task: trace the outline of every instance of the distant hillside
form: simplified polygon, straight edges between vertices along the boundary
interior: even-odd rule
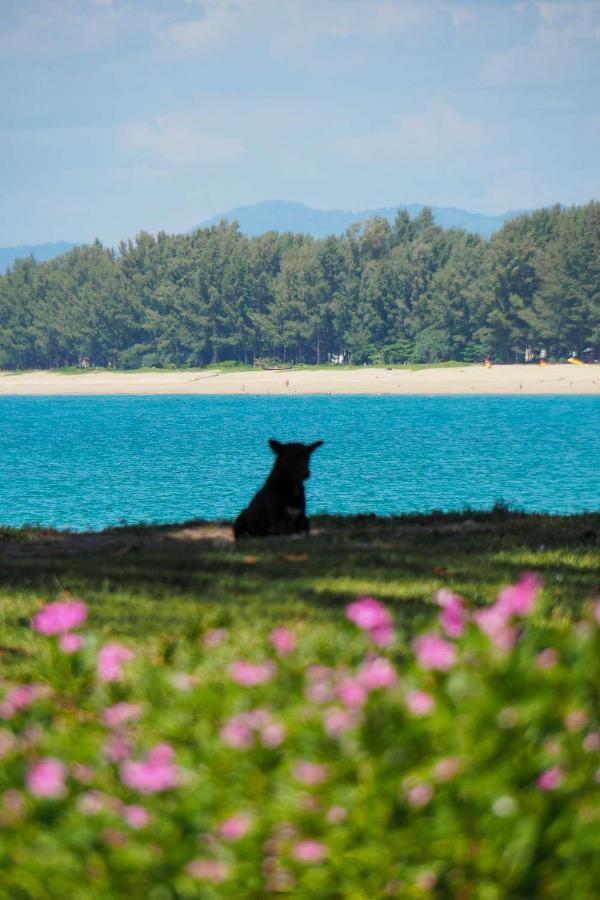
[[[427,204],[398,204],[397,206],[357,211],[315,209],[300,203],[280,201],[265,201],[256,204],[239,207],[201,222],[198,228],[216,224],[221,220],[238,221],[242,232],[250,236],[255,236],[270,230],[281,232],[307,233],[317,237],[343,234],[350,225],[364,221],[376,215],[386,217],[391,221],[395,219],[398,209],[404,209],[414,218]],[[444,228],[455,227],[487,237],[500,229],[507,220],[516,216],[520,212],[509,212],[496,216],[488,216],[451,207],[431,206],[436,223]]]
[[[70,250],[77,244],[62,241],[61,242],[0,248],[0,272],[4,272],[13,264],[16,259],[25,258],[32,256],[38,261],[43,261],[51,259]]]

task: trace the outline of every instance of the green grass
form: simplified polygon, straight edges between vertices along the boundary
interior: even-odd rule
[[[379,596],[396,611],[405,637],[432,612],[432,596],[439,587],[449,587],[478,604],[490,601],[499,587],[513,581],[523,569],[536,569],[544,578],[544,610],[551,619],[569,618],[586,599],[599,591],[600,514],[563,517],[521,515],[500,509],[490,512],[389,518],[363,517],[316,517],[310,539],[273,539],[232,544],[229,526],[197,523],[174,526],[122,528],[96,534],[79,535],[32,529],[0,529],[0,668],[19,675],[34,672],[39,643],[32,637],[28,622],[39,604],[56,598],[63,590],[84,598],[91,606],[91,627],[106,635],[128,637],[149,650],[157,638],[174,638],[217,624],[232,627],[242,650],[276,624],[291,624],[301,630],[309,624],[320,629],[324,640],[333,640],[345,605],[359,594]]]
[[[144,374],[154,372],[193,372],[216,371],[225,373],[234,372],[261,371],[261,367],[234,362],[223,362],[203,367],[182,367],[172,366],[131,368],[95,367],[81,368],[77,366],[66,366],[48,370],[55,374],[62,375],[104,373],[127,374]],[[314,371],[329,370],[333,371],[360,370],[366,368],[381,368],[416,371],[425,369],[465,367],[477,364],[473,363],[451,360],[446,362],[418,364],[389,364],[383,363],[364,365],[353,364],[341,365],[330,363],[325,363],[317,365],[305,364],[296,364],[290,367],[290,371]],[[38,370],[24,369],[6,371],[2,372],[3,376],[30,374]]]

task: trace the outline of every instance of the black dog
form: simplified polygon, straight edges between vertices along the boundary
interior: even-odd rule
[[[312,452],[323,444],[322,440],[309,445],[298,443],[283,444],[275,440],[269,440],[269,444],[277,457],[274,466],[265,483],[251,501],[247,508],[242,511],[233,524],[234,536],[236,540],[245,537],[260,537],[272,535],[309,534],[309,522],[306,516],[306,502],[303,482],[310,476],[309,463]]]

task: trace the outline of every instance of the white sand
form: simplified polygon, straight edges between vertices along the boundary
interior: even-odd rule
[[[541,367],[537,365],[495,365],[491,368],[472,366],[420,370],[372,368],[310,371],[306,370],[223,372],[208,370],[200,372],[179,371],[135,373],[87,372],[66,375],[43,371],[20,374],[0,372],[0,395],[85,395],[118,394],[376,394],[396,395],[411,394],[439,395],[450,394],[600,394],[600,366],[564,364]]]

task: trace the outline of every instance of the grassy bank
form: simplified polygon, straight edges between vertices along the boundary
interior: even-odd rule
[[[28,529],[0,529],[0,621],[2,625],[0,667],[17,675],[34,672],[40,645],[27,624],[37,607],[65,591],[84,598],[91,608],[90,626],[104,634],[126,636],[148,649],[161,637],[175,638],[208,625],[233,627],[242,650],[279,623],[318,627],[325,640],[334,641],[344,605],[361,593],[385,600],[397,614],[406,636],[432,613],[432,597],[437,588],[448,587],[481,604],[491,601],[498,587],[511,582],[525,569],[535,569],[544,577],[544,616],[559,620],[577,613],[582,603],[599,591],[600,514],[560,517],[523,515],[499,510],[492,512],[387,518],[363,517],[321,517],[313,520],[314,533],[309,540],[274,539],[234,545],[227,524],[190,523],[183,525],[115,529],[98,534],[74,534]]]

